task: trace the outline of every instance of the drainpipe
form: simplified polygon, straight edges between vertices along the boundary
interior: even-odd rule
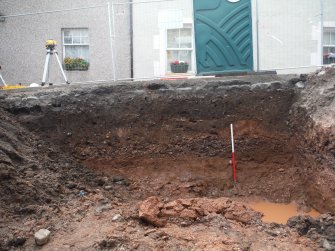
[[[257,72],[261,71],[260,70],[260,59],[259,42],[259,4],[258,0],[256,0],[256,28],[257,32],[256,30],[257,36]]]
[[[321,7],[320,21],[321,25],[320,23],[321,29],[320,27],[321,37],[321,64],[319,65],[323,65],[324,64],[323,59],[323,49],[324,37],[323,39],[324,33],[324,4],[323,0],[320,0],[320,9]]]
[[[133,45],[134,41],[133,40],[133,0],[130,0],[130,33],[130,76],[132,80],[134,77],[134,50]]]
[[[115,62],[114,45],[115,47],[113,38],[115,38],[115,36],[113,36],[113,29],[115,32],[115,27],[114,22],[112,23],[111,15],[114,15],[114,10],[112,14],[111,7],[111,5],[109,1],[107,5],[108,15],[108,23],[109,27],[110,45],[111,50],[112,62],[113,80],[116,81],[116,66]]]

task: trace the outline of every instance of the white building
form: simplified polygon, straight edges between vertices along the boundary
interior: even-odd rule
[[[212,0],[208,1],[196,0],[180,0],[178,1],[158,3],[134,5],[133,19],[134,23],[134,77],[138,78],[150,76],[159,76],[174,75],[171,71],[170,63],[176,60],[188,61],[189,65],[188,74],[214,74],[222,72],[254,71],[259,70],[276,70],[280,73],[315,71],[316,67],[334,60],[327,58],[330,52],[335,52],[335,0],[285,0],[281,1],[273,0]],[[249,36],[250,41],[244,41],[242,37],[238,42],[243,55],[249,45],[252,59],[247,68],[229,61],[232,56],[233,51],[221,53],[222,48],[231,46],[223,34],[228,31],[234,36]],[[224,19],[230,14],[237,20],[231,24],[225,23]],[[206,62],[213,65],[207,68],[202,65]],[[224,24],[220,27],[212,27],[220,22]],[[227,60],[222,59],[227,56]]]

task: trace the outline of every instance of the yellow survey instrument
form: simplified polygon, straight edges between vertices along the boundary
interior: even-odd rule
[[[46,45],[45,45],[47,49],[54,49],[56,47],[57,43],[55,40],[51,39],[50,39],[46,41]]]

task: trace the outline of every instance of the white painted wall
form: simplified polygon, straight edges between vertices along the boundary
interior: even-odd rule
[[[321,25],[321,8],[320,1],[314,0],[258,0],[259,18],[259,61],[261,70],[268,70],[286,68],[292,68],[294,69],[279,70],[278,73],[302,73],[314,71],[317,67],[309,67],[322,64]],[[165,45],[161,37],[158,27],[157,13],[162,10],[171,9],[183,9],[183,14],[185,18],[192,18],[192,0],[176,0],[176,1],[157,4],[147,4],[137,5],[134,9],[134,45],[135,77],[151,77],[158,74],[154,69],[160,66],[160,74],[165,73],[160,62],[159,47],[163,48]],[[325,24],[331,25],[335,20],[335,0],[323,0],[325,12],[324,14]],[[254,69],[257,70],[257,29],[256,0],[252,0],[253,30],[254,60]],[[311,68],[296,68],[296,67],[306,66]]]
[[[174,1],[171,1],[156,3],[134,4],[133,14],[134,28],[134,78],[147,78],[164,75],[166,70],[166,59],[165,57],[166,39],[165,35],[166,29],[161,27],[165,26],[159,23],[159,18],[160,12],[168,10],[182,10],[183,22],[192,22],[193,16],[192,0],[178,0]],[[177,16],[176,19],[180,19]]]
[[[273,69],[317,65],[321,65],[321,33],[320,10],[320,1],[315,1],[297,0],[293,1],[287,0],[283,0],[279,2],[275,0],[258,0],[259,6],[259,27],[260,69]]]

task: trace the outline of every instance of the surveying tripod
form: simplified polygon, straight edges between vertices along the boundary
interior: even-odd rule
[[[60,68],[61,72],[66,83],[66,84],[70,84],[66,76],[61,63],[60,59],[59,59],[57,50],[55,48],[57,44],[55,40],[47,40],[46,45],[45,44],[47,51],[45,63],[42,81],[42,85],[43,87],[46,83],[46,78],[48,77],[49,86],[53,84],[51,83],[50,82],[49,70],[50,66],[50,56],[55,55]]]
[[[6,86],[7,86],[7,85],[1,74],[1,72],[0,73],[0,79],[3,85]],[[1,71],[1,66],[0,65],[0,69]]]

